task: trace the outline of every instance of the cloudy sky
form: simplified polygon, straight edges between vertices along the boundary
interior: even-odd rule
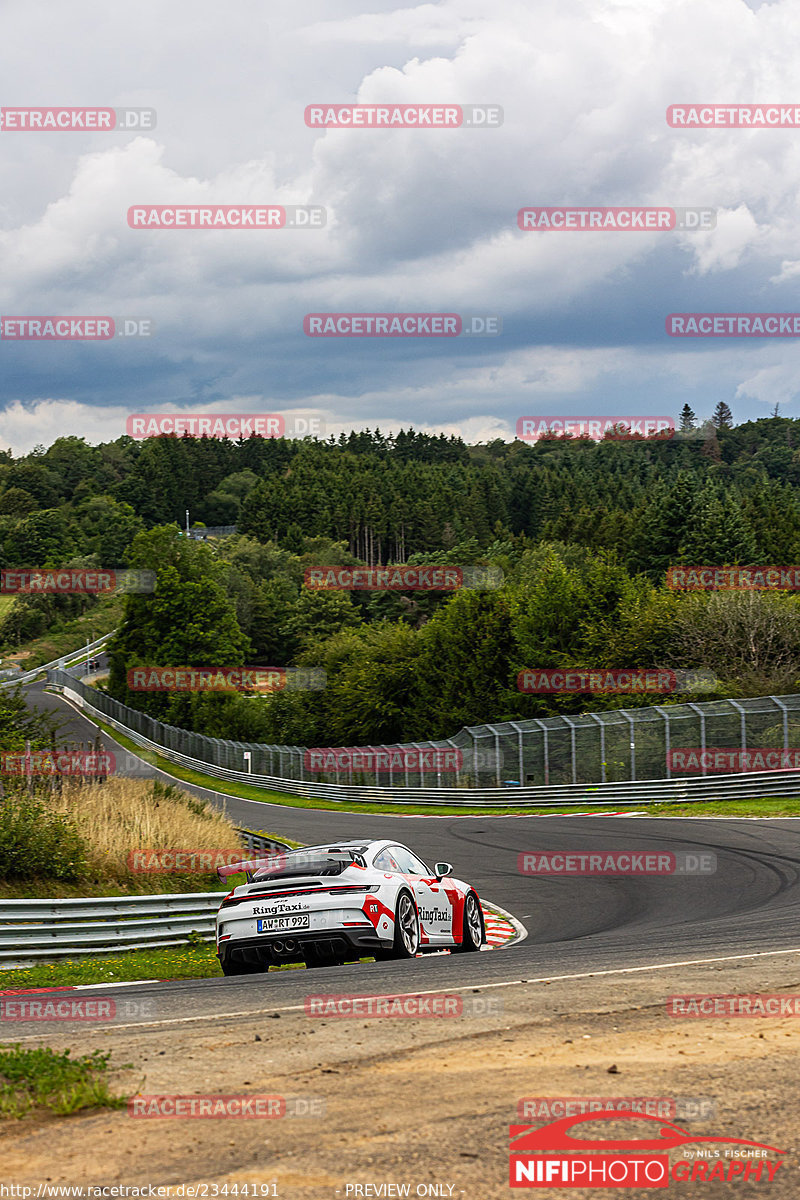
[[[103,315],[151,320],[153,335],[98,343],[0,340],[0,444],[20,452],[75,432],[94,442],[120,436],[130,412],[283,413],[317,417],[328,429],[417,427],[456,433],[470,441],[512,436],[519,415],[676,414],[686,400],[703,419],[722,398],[738,421],[770,413],[798,414],[798,339],[672,339],[663,326],[668,312],[795,312],[800,276],[800,128],[673,130],[665,120],[670,103],[800,103],[796,61],[800,0],[537,0],[464,0],[404,5],[388,0],[306,0],[302,5],[246,0],[224,8],[204,0],[140,0],[134,7],[89,0],[4,0],[0,15],[3,106],[131,106],[157,109],[157,127],[149,132],[0,132],[0,312],[4,315]],[[482,312],[502,318],[502,333],[490,339],[311,339],[302,332],[305,313],[338,312]],[[537,205],[711,206],[718,213],[711,232],[521,232],[517,209]],[[322,130],[305,127],[306,105],[356,102],[500,104],[505,118],[500,128]],[[328,225],[318,230],[169,230],[128,228],[131,204],[322,204]]]

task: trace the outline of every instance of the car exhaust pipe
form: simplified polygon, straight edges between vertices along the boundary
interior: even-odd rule
[[[296,941],[292,940],[287,940],[284,944],[285,951],[288,953],[292,953],[296,951],[297,947]]]
[[[284,952],[284,943],[281,941],[275,941],[273,944],[273,948],[276,953],[281,954]]]

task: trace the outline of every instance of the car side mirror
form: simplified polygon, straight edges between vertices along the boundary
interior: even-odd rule
[[[439,881],[445,876],[451,875],[453,871],[453,865],[446,862],[438,862],[434,864],[434,874]]]

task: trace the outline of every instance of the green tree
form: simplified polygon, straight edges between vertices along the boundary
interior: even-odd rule
[[[0,495],[0,513],[15,516],[26,516],[38,508],[37,500],[23,488],[11,486]]]
[[[718,494],[713,486],[707,485],[698,498],[691,521],[684,532],[679,551],[679,561],[700,565],[750,564],[757,558],[758,550],[756,539],[744,513],[738,498],[729,494]]]
[[[729,406],[724,401],[720,401],[716,406],[712,418],[712,423],[716,429],[728,429],[732,428],[733,422],[732,412]]]
[[[118,699],[166,719],[184,718],[190,709],[185,695],[168,700],[168,693],[129,691],[126,672],[137,666],[232,667],[243,665],[249,645],[237,622],[234,607],[224,588],[224,569],[205,545],[180,537],[176,526],[164,526],[136,535],[128,555],[132,567],[156,571],[156,588],[153,594],[132,594],[127,596],[125,618],[111,645],[109,691]]]
[[[286,639],[301,652],[346,628],[353,628],[361,623],[361,618],[347,592],[310,589],[303,587],[284,625]]]
[[[59,509],[46,509],[31,514],[22,520],[5,539],[4,550],[7,564],[20,566],[45,567],[62,567],[75,551],[75,543],[69,532],[64,512]]]
[[[97,555],[100,563],[105,566],[119,566],[124,564],[127,550],[136,535],[143,530],[144,523],[129,504],[122,503],[107,495],[95,495],[83,501],[76,507],[74,517],[85,541],[87,552]]]

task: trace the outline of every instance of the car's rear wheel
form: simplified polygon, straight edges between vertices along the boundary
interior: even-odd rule
[[[484,931],[482,914],[478,897],[471,891],[466,898],[464,908],[462,934],[462,943],[453,949],[458,952],[474,952],[480,950],[484,939]]]
[[[419,950],[419,920],[417,910],[412,897],[407,891],[401,891],[398,897],[395,917],[394,944],[389,956],[393,958],[414,958]]]

